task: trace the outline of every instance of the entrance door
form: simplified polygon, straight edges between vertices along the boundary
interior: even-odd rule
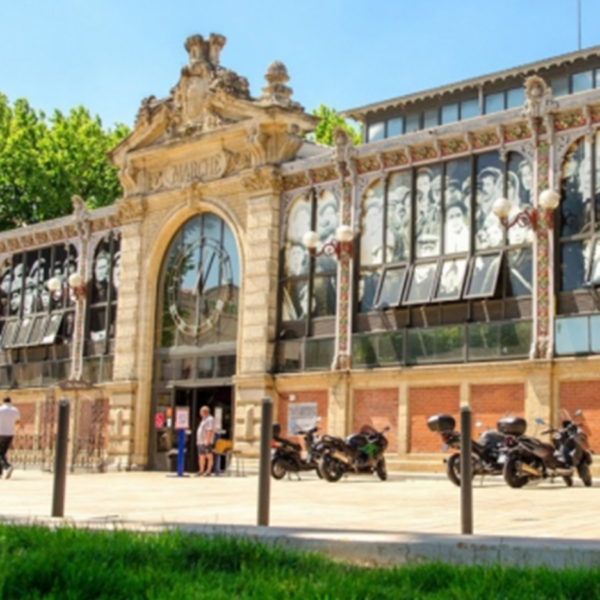
[[[200,423],[200,409],[204,406],[208,406],[211,414],[215,419],[217,435],[221,438],[230,439],[233,434],[232,426],[233,422],[233,388],[229,386],[221,386],[217,387],[183,388],[175,388],[173,413],[176,407],[188,407],[190,411],[190,429],[186,433],[186,447],[185,472],[198,472],[198,457],[196,441],[196,432]],[[177,432],[173,432],[173,439],[176,439]]]

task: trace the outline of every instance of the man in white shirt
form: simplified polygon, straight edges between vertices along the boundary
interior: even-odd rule
[[[214,419],[210,414],[210,410],[208,406],[203,406],[200,410],[201,421],[197,431],[197,444],[199,459],[199,471],[197,476],[210,476],[213,466],[214,433],[215,433]]]
[[[12,406],[11,397],[5,397],[2,406],[0,406],[0,478],[4,469],[6,470],[5,479],[10,478],[13,468],[8,461],[6,456],[13,440],[16,425],[20,425],[20,414],[17,408]]]

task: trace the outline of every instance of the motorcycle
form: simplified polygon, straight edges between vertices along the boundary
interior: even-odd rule
[[[477,474],[483,476],[487,475],[498,476],[503,474],[503,468],[507,451],[506,442],[507,435],[517,437],[523,434],[526,428],[526,421],[518,417],[505,417],[497,422],[497,430],[487,430],[480,435],[479,440],[472,440],[472,474],[474,478]],[[456,423],[454,418],[447,414],[437,414],[429,418],[427,422],[428,427],[432,432],[439,433],[442,437],[444,450],[450,448],[461,451],[461,441],[460,432],[455,430]],[[455,452],[447,459],[445,459],[447,476],[456,486],[460,486],[460,452]]]
[[[319,469],[323,478],[330,482],[337,482],[345,473],[368,474],[376,473],[380,480],[384,481],[388,478],[384,453],[388,445],[388,441],[384,434],[391,428],[387,427],[380,432],[368,425],[364,425],[359,432],[351,435],[345,440],[341,438],[330,436],[322,436],[316,450],[320,454]]]
[[[316,426],[308,430],[298,430],[297,434],[304,437],[304,441],[306,449],[306,458],[302,458],[302,450],[301,445],[285,438],[281,437],[281,429],[279,424],[275,423],[273,426],[273,439],[271,443],[272,450],[271,457],[271,474],[273,478],[279,480],[283,478],[289,473],[295,473],[299,478],[299,472],[316,470],[320,478],[321,476],[318,469],[318,455],[315,451],[316,442],[317,442],[316,434],[318,430]]]
[[[591,452],[585,448],[587,441],[587,437],[579,425],[570,418],[563,420],[561,428],[548,427],[541,435],[552,434],[552,443],[543,442],[535,438],[527,436],[520,437],[514,447],[509,450],[504,468],[504,478],[508,485],[514,488],[521,488],[531,480],[562,477],[568,487],[572,486],[574,474],[577,473],[586,487],[590,487],[592,483],[590,467],[592,460]],[[543,419],[536,419],[536,424],[545,425]],[[583,413],[578,409],[573,416],[579,416]]]

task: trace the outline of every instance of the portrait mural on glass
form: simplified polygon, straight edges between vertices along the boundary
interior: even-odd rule
[[[561,247],[561,289],[566,291],[582,288],[587,281],[595,282],[595,264],[594,230],[598,231],[600,221],[598,208],[600,200],[599,186],[600,148],[600,134],[596,134],[595,140],[591,142],[583,138],[570,147],[565,157],[562,167],[562,182],[560,210],[560,233],[563,240]]]
[[[493,211],[494,202],[504,196],[504,166],[497,152],[477,156],[476,203],[476,249],[494,248],[502,245],[504,237],[503,227],[500,221]]]
[[[386,246],[391,249],[391,262],[397,262],[406,261],[410,259],[411,194],[412,179],[410,170],[391,174],[388,184],[387,222],[386,239]]]
[[[446,164],[445,189],[444,195],[445,213],[444,244],[444,254],[465,253],[470,250],[470,233],[471,181],[471,159],[462,159],[457,161],[452,161]]]
[[[415,224],[416,254],[417,258],[440,255],[442,196],[442,165],[435,165],[431,167],[423,167],[416,170],[416,215]]]
[[[101,239],[96,247],[92,267],[92,276],[90,302],[90,339],[94,342],[99,342],[114,337],[116,318],[116,304],[120,279],[120,237],[114,233],[110,233]]]

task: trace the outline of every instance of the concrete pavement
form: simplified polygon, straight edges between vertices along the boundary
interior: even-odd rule
[[[337,483],[328,483],[304,474],[301,481],[292,480],[272,481],[271,522],[273,526],[365,531],[441,534],[460,534],[459,490],[444,478],[424,479],[394,475],[385,483],[373,477],[350,477]],[[256,524],[257,476],[244,477],[178,478],[155,472],[132,472],[128,473],[78,474],[68,476],[65,517],[77,520],[125,521],[142,524],[172,523],[235,525],[252,525]],[[584,488],[579,481],[570,489],[561,480],[514,490],[506,486],[501,478],[490,478],[474,486],[474,530],[476,534],[495,536],[524,536],[600,540],[600,521],[597,516],[600,503],[600,487]],[[11,480],[0,480],[1,515],[5,517],[37,518],[50,516],[52,485],[52,475],[36,471],[15,470]]]

